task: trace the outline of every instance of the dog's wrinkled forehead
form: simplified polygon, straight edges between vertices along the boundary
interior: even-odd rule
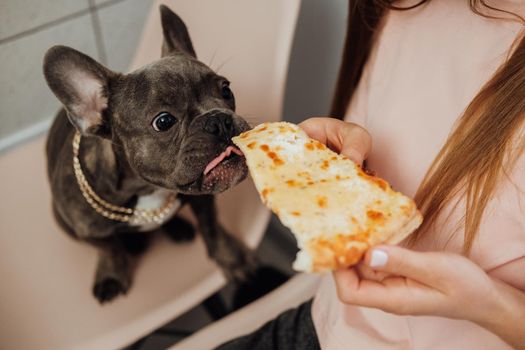
[[[196,82],[206,76],[215,74],[210,68],[201,62],[194,58],[184,54],[176,54],[171,56],[167,56],[147,65],[135,72],[137,73],[141,73],[152,81],[160,80],[161,81],[168,79],[168,82],[174,76],[182,78],[187,80]]]
[[[204,64],[186,55],[175,55],[163,58],[127,75],[123,76],[120,82],[115,85],[113,103],[123,107],[127,106],[145,113],[156,113],[159,109],[171,107],[179,110],[186,109],[200,109],[205,108],[206,100],[212,92],[216,90],[220,80],[224,80]]]

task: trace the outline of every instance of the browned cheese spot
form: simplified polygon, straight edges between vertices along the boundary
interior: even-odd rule
[[[385,191],[387,189],[388,185],[385,181],[379,178],[372,176],[370,176],[370,180],[377,184],[381,189]]]
[[[321,167],[323,170],[327,170],[328,169],[330,165],[328,160],[324,160],[321,166]]]
[[[323,144],[319,142],[316,142],[316,148],[320,150],[322,150],[326,149],[326,146]]]
[[[298,184],[295,180],[291,179],[292,180],[288,180],[285,182],[288,186],[293,187],[298,185]]]
[[[272,159],[274,164],[276,165],[280,165],[284,164],[284,161],[278,157],[278,155],[274,152],[267,152],[268,157]]]
[[[251,149],[252,149],[256,146],[256,142],[252,142],[247,145],[247,147]]]
[[[289,131],[290,132],[294,133],[297,131],[291,127],[287,125],[280,125],[279,128],[280,131],[283,132]]]
[[[273,192],[273,189],[271,188],[266,188],[262,190],[261,194],[263,198],[264,199],[266,200],[268,193]]]
[[[290,213],[294,216],[300,216],[301,214],[301,213],[297,211],[294,211]]]
[[[384,222],[384,215],[380,212],[373,210],[368,210],[367,213],[366,212],[368,218],[374,222],[379,224],[383,222]]]
[[[264,151],[264,152],[268,152],[269,150],[269,146],[265,144],[264,144],[260,146],[260,149]]]
[[[329,238],[321,237],[317,237],[309,241],[307,247],[313,259],[313,270],[318,271],[326,269],[337,269],[351,266],[359,262],[359,261],[368,247],[358,248],[354,246],[348,248],[348,244],[354,241],[358,241],[367,243],[368,234],[363,233],[358,235],[351,236],[347,235],[339,234]]]
[[[388,183],[384,180],[375,176],[372,176],[365,173],[360,166],[358,166],[357,175],[370,181],[374,183],[379,186],[382,190],[386,191],[388,188]]]
[[[404,214],[408,216],[409,215],[412,213],[412,209],[409,206],[403,205],[399,208],[403,211]]]
[[[317,198],[317,202],[318,206],[322,208],[326,208],[327,204],[327,198],[324,196],[320,196]]]
[[[306,143],[305,146],[306,149],[312,151],[314,150],[314,147],[312,143]]]

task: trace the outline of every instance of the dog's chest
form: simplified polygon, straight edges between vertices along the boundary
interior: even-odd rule
[[[160,209],[166,202],[168,198],[173,192],[168,191],[164,190],[157,190],[149,195],[139,196],[139,197],[135,206],[135,209],[151,210]],[[156,222],[140,224],[135,224],[131,226],[138,227],[138,231],[149,231],[154,230],[158,228],[171,219],[180,208],[181,206],[181,201],[177,198],[175,202],[170,208],[169,212],[164,216],[160,222]]]

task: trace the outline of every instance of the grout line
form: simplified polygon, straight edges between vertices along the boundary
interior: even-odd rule
[[[4,38],[0,38],[0,45],[11,42],[24,37],[49,28],[54,26],[83,16],[90,13],[92,9],[88,8],[83,9],[65,16],[56,19],[23,31]],[[102,9],[124,1],[126,0],[111,0],[94,7],[98,9]]]
[[[98,11],[95,5],[94,0],[89,0],[89,6],[95,41],[96,47],[97,48],[99,61],[104,65],[107,65],[107,56],[104,43]]]
[[[90,13],[90,8],[85,9],[81,10],[68,15],[46,23],[32,28],[2,39],[0,39],[0,45],[16,40],[21,38],[49,28],[67,21],[69,21]]]
[[[108,7],[121,2],[125,1],[127,0],[112,0],[105,2],[99,5],[95,5],[96,8],[98,9],[102,9],[106,7]]]

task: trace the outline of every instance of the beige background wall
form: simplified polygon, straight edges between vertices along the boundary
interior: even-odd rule
[[[52,45],[59,44],[71,46],[90,55],[114,70],[125,71],[133,55],[147,14],[151,6],[151,0],[0,0],[0,150],[26,136],[46,129],[59,107],[59,103],[46,86],[42,73],[42,59],[46,50]],[[341,54],[348,0],[303,0],[292,50],[283,113],[285,119],[297,122],[310,115],[323,115],[327,113]]]

